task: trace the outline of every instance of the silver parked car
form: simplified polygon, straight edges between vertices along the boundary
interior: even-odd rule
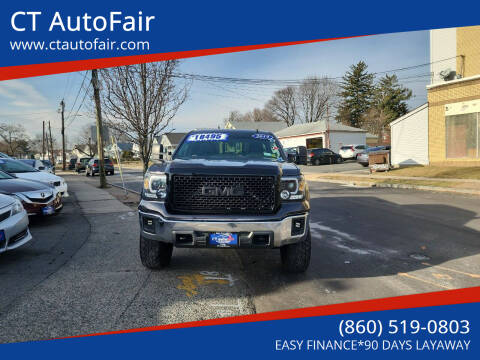
[[[356,160],[358,154],[359,154],[364,151],[367,147],[366,145],[358,144],[353,144],[349,145],[345,145],[340,148],[339,153],[343,160],[347,160],[351,159]]]
[[[28,242],[32,239],[28,226],[29,222],[27,213],[19,200],[7,195],[0,194],[0,253],[5,251],[12,250],[21,246]]]
[[[378,146],[369,148],[364,151],[357,156],[357,162],[365,167],[369,166],[369,153],[384,150],[390,150],[390,146],[389,145],[387,146]]]

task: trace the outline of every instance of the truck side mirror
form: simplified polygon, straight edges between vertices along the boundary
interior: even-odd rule
[[[287,155],[287,162],[292,163],[296,162],[295,161],[295,157],[296,158],[295,154],[289,153]]]

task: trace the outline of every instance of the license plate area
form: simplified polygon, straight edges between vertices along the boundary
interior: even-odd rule
[[[53,206],[47,206],[43,208],[42,209],[42,214],[45,215],[50,215],[54,214],[55,210]]]
[[[211,233],[209,234],[208,245],[211,247],[227,248],[234,247],[238,247],[238,234],[234,233],[222,232],[218,232],[216,233]]]

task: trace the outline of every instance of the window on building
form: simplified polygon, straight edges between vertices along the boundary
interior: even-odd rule
[[[464,114],[446,116],[446,158],[479,158],[480,150],[479,146],[480,141],[479,136],[480,138],[480,113],[470,113]]]

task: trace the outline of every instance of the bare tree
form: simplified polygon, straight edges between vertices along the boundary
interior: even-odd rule
[[[28,149],[28,143],[29,139],[26,133],[25,129],[22,125],[6,124],[0,124],[0,137],[2,140],[1,149],[5,152],[12,156],[21,155],[25,154]]]
[[[266,104],[266,108],[278,119],[286,123],[287,126],[290,126],[294,124],[297,117],[297,103],[296,92],[295,87],[289,86],[279,90],[277,90],[274,94],[271,100]]]
[[[388,125],[388,113],[383,109],[379,107],[372,107],[362,116],[361,121],[362,128],[366,130],[370,133],[378,136],[377,143],[382,144],[382,136],[385,130]]]
[[[87,124],[82,127],[76,138],[76,145],[73,147],[82,153],[87,157],[91,157],[95,156],[97,147],[97,143],[92,138],[92,132],[91,134],[92,124]]]
[[[266,108],[260,109],[255,107],[251,113],[252,120],[255,122],[272,122],[279,121],[270,110],[270,109]]]
[[[133,142],[139,146],[140,156],[143,163],[143,171],[146,172],[151,155],[154,138],[160,135],[172,120],[180,107],[187,99],[190,83],[179,84],[178,80],[173,75],[179,64],[178,60],[169,60],[169,61],[145,64],[138,64],[107,69],[102,70],[102,78],[104,86],[104,96],[102,100],[107,125],[125,135]]]
[[[299,117],[300,121],[306,123],[315,122],[326,118],[329,117],[335,105],[337,90],[337,85],[332,81],[327,78],[308,77],[304,80],[298,89],[297,95],[301,116]]]
[[[234,111],[230,111],[230,112],[227,118],[224,119],[224,123],[226,124],[229,122],[241,121],[243,120],[243,116],[239,111],[235,110]]]

